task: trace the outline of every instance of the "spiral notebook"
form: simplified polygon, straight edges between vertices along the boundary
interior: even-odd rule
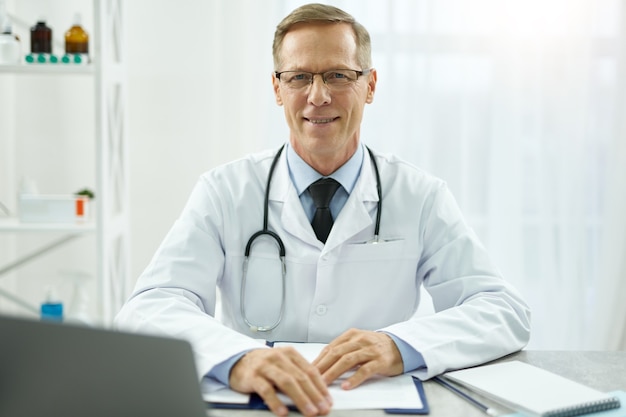
[[[507,407],[533,416],[548,417],[571,417],[620,407],[620,399],[610,394],[604,393],[532,365],[518,361],[510,361],[449,372],[445,374],[445,378],[468,388]]]

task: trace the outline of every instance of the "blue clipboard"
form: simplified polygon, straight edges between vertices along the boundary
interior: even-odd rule
[[[429,408],[423,387],[422,381],[414,377],[413,380],[420,397],[423,407],[418,409],[406,409],[398,408],[384,409],[384,412],[388,414],[410,414],[425,415],[429,414]],[[268,410],[267,406],[259,395],[254,393],[250,395],[250,401],[246,404],[216,403],[210,403],[211,408],[228,409],[237,409],[260,410]],[[287,408],[292,411],[297,411],[297,409],[291,405]]]
[[[422,381],[415,377],[413,377],[413,381],[420,397],[423,407],[419,409],[384,409],[385,413],[390,414],[415,414],[424,415],[429,414],[429,408],[423,386]]]
[[[420,398],[422,404],[422,408],[416,409],[408,409],[398,408],[384,409],[384,412],[388,414],[412,414],[425,415],[429,414],[429,407],[424,390],[422,381],[415,377],[413,377],[413,381]],[[250,399],[247,404],[213,403],[209,404],[214,408],[229,409],[269,410],[267,406],[258,394],[254,393],[250,395]],[[268,341],[267,340],[266,345],[273,348],[274,342]],[[296,407],[291,405],[287,408],[292,411],[297,411]]]

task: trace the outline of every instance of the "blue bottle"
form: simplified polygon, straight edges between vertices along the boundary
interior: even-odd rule
[[[51,289],[47,293],[46,300],[41,304],[40,309],[40,317],[42,321],[46,321],[63,322],[63,304]]]

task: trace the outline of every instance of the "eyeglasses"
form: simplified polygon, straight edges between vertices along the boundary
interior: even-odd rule
[[[338,89],[345,87],[358,80],[358,77],[370,73],[370,69],[362,70],[336,69],[320,73],[314,73],[302,71],[289,71],[275,72],[275,74],[282,84],[291,89],[297,90],[305,88],[313,84],[314,76],[317,75],[321,75],[323,81],[329,88]]]

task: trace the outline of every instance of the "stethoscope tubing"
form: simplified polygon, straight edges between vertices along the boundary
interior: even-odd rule
[[[263,228],[252,235],[247,242],[244,253],[244,259],[242,269],[242,278],[240,294],[240,312],[245,323],[252,332],[269,332],[276,328],[281,322],[284,314],[286,285],[286,267],[285,256],[286,252],[284,244],[279,235],[268,228],[269,203],[270,186],[275,169],[285,145],[283,144],[277,152],[273,160],[268,174],[265,192],[264,201]],[[279,255],[281,262],[282,281],[281,302],[281,307],[278,317],[275,322],[267,326],[261,326],[253,324],[247,317],[245,310],[245,293],[249,256],[251,251],[252,245],[257,238],[266,235],[274,239],[279,248]],[[375,171],[378,198],[374,237],[371,242],[378,243],[382,209],[382,190],[379,170],[372,150],[366,146]]]

